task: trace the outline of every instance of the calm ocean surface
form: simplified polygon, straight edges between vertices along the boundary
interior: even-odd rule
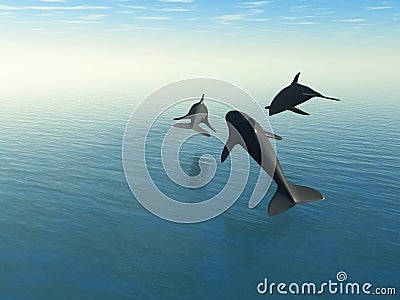
[[[395,287],[400,294],[400,198],[399,194],[400,168],[400,135],[399,100],[392,95],[387,96],[366,94],[354,97],[341,94],[342,103],[314,99],[301,107],[312,115],[307,117],[286,112],[270,118],[274,131],[285,138],[277,143],[278,157],[289,181],[316,188],[325,195],[326,200],[297,206],[276,217],[267,216],[267,205],[276,187],[272,186],[263,201],[254,209],[248,209],[247,204],[253,182],[249,182],[242,196],[228,211],[216,218],[199,224],[176,224],[161,219],[146,211],[133,196],[124,177],[121,158],[121,148],[124,131],[132,111],[141,99],[130,96],[107,95],[81,99],[72,96],[42,99],[0,99],[0,299],[146,299],[240,299],[271,298],[271,295],[259,296],[255,287],[266,277],[273,282],[295,282],[314,281],[318,283],[334,279],[338,271],[346,271],[350,282],[370,282],[379,287]],[[196,159],[203,151],[214,155],[222,172],[230,169],[218,162],[223,144],[211,138],[206,145],[202,136],[196,136],[181,150],[182,169],[195,174],[198,170]],[[183,198],[193,198],[193,191],[173,190],[174,186],[164,182],[165,193],[179,194]],[[221,187],[214,183],[197,191],[196,195],[217,193]],[[148,158],[156,163],[158,151]],[[341,295],[324,295],[330,299],[339,299]],[[311,297],[296,295],[295,299],[307,299]],[[366,296],[352,296],[360,300]]]

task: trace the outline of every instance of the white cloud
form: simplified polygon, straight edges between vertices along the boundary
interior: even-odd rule
[[[270,1],[255,1],[251,2],[243,2],[238,4],[237,7],[242,8],[254,8],[264,6],[266,4],[272,2]]]
[[[343,29],[350,30],[355,30],[363,28],[362,26],[346,26],[344,27],[343,28]]]
[[[251,14],[259,14],[264,12],[264,10],[260,9],[256,9],[252,8],[254,9],[249,9],[248,13]]]
[[[191,3],[195,1],[196,0],[159,0],[160,2],[173,3]]]
[[[71,24],[95,24],[102,23],[98,21],[82,20],[59,20],[60,23]]]
[[[131,11],[116,11],[116,13],[123,14],[133,14],[133,12]]]
[[[334,14],[336,12],[330,11],[321,11],[317,13],[325,15],[331,14]]]
[[[174,8],[168,8],[152,9],[155,10],[159,11],[174,12],[185,12],[190,11],[193,9],[183,8],[178,7]]]
[[[230,15],[222,15],[214,17],[214,19],[218,22],[222,24],[228,25],[232,25],[232,21],[234,21],[243,20],[245,17],[245,15],[237,14],[234,14]]]
[[[40,24],[43,22],[35,21],[26,21],[18,20],[14,21],[15,20],[11,21],[10,22],[10,23],[21,24]]]
[[[16,6],[4,5],[0,5],[0,10],[42,10],[46,11],[53,10],[90,10],[99,9],[103,10],[108,9],[111,7],[103,6],[91,6],[87,5],[73,6]]]
[[[374,7],[366,7],[367,10],[384,10],[392,8],[389,6],[376,6]]]
[[[158,27],[140,27],[139,29],[147,30],[156,31],[160,31],[171,30],[170,28]]]
[[[41,17],[44,16],[58,16],[64,12],[55,12],[53,13],[43,13],[37,14],[35,15]]]
[[[238,14],[234,14],[232,15],[223,15],[214,17],[213,19],[217,21],[218,23],[226,25],[233,25],[233,23],[231,22],[238,21],[242,21],[257,22],[261,22],[266,21],[271,19],[259,18],[249,18],[245,16],[247,15]]]
[[[94,21],[102,19],[107,15],[101,14],[91,14],[83,17],[80,18],[82,19],[90,21]]]
[[[285,16],[281,17],[282,19],[289,20],[296,20],[301,19],[314,18],[314,16]]]
[[[359,23],[367,21],[365,20],[367,19],[355,18],[353,19],[347,19],[331,20],[334,22],[339,22],[354,23]]]
[[[119,31],[136,30],[146,30],[157,31],[172,30],[164,27],[142,27],[134,25],[128,24],[130,25],[123,25],[119,27],[114,29],[115,30]]]
[[[320,23],[316,22],[292,22],[290,23],[286,23],[284,24],[295,25],[315,25]]]
[[[148,21],[157,20],[167,20],[171,19],[169,17],[153,16],[144,16],[142,17],[136,17],[136,19],[145,20],[150,20]]]
[[[213,31],[209,30],[203,30],[200,29],[196,30],[189,30],[190,32],[203,33],[208,33]]]
[[[308,8],[308,6],[306,5],[301,5],[299,6],[295,6],[291,7],[290,11],[299,12],[301,12]]]
[[[176,7],[158,8],[153,8],[145,6],[127,5],[119,5],[126,8],[127,8],[139,10],[147,10],[156,11],[175,12],[184,12],[191,11],[194,9],[190,8]]]
[[[261,22],[270,20],[271,19],[261,18],[247,18],[243,19],[244,21],[257,22]]]
[[[120,5],[126,8],[136,9],[145,10],[149,8],[145,6],[126,5]]]

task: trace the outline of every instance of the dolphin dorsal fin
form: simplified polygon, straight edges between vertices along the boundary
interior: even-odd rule
[[[199,103],[203,104],[204,100],[204,95],[203,93],[201,99]]]
[[[294,78],[291,84],[294,84],[298,83],[299,75],[300,77],[300,72],[298,72]]]

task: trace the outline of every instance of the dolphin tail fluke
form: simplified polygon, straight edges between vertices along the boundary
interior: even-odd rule
[[[278,187],[278,188],[275,194],[271,200],[268,207],[268,213],[271,217],[272,216],[282,213],[287,210],[294,206],[296,203],[294,202],[292,198],[289,194],[284,188]]]
[[[279,186],[275,194],[269,204],[268,211],[268,215],[273,216],[282,213],[297,204],[314,201],[323,200],[324,196],[316,190],[312,188],[288,183],[289,187],[289,190]]]

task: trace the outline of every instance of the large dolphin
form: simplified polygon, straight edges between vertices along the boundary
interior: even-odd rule
[[[268,210],[268,214],[272,216],[279,214],[287,210],[297,204],[324,199],[324,196],[318,191],[308,187],[293,184],[287,181],[280,164],[268,139],[269,138],[276,138],[276,136],[263,130],[261,126],[253,119],[244,113],[237,111],[231,111],[226,114],[225,119],[229,129],[229,136],[221,155],[221,161],[224,162],[232,149],[236,144],[240,144],[250,155],[273,179],[276,183],[278,187],[276,192],[269,204]]]
[[[210,135],[208,132],[200,127],[199,124],[202,123],[206,124],[210,129],[216,132],[214,128],[209,124],[208,117],[208,110],[204,103],[204,95],[203,93],[201,100],[193,105],[192,106],[187,114],[181,117],[175,118],[172,120],[190,119],[190,123],[178,123],[174,124],[174,127],[188,129],[192,129],[204,135],[209,137]]]
[[[290,110],[296,113],[304,115],[310,115],[306,112],[301,110],[295,106],[305,102],[314,97],[319,97],[332,100],[339,101],[341,100],[335,98],[324,96],[318,92],[315,91],[309,87],[299,84],[298,81],[300,75],[300,71],[294,78],[291,84],[280,91],[274,98],[270,106],[267,106],[264,108],[269,109],[269,116],[279,113],[286,110]]]

